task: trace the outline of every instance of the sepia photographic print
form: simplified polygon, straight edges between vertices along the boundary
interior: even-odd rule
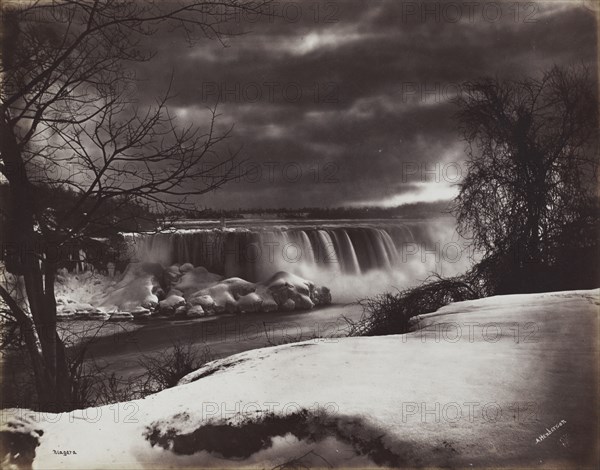
[[[0,469],[331,469],[336,468],[599,469],[600,259],[598,0],[0,0]]]

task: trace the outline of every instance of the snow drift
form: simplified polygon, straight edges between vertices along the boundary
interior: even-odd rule
[[[60,414],[38,413],[26,410],[3,410],[3,441],[17,442],[16,434],[22,435],[24,455],[16,444],[5,449],[5,464],[25,463],[34,448],[33,468],[98,468],[249,467],[272,468],[277,466],[316,467],[384,466],[399,467],[495,467],[592,468],[597,457],[598,427],[597,363],[600,290],[495,297],[452,304],[416,320],[412,334],[317,340],[249,351],[212,362],[184,378],[177,387],[134,401]]]

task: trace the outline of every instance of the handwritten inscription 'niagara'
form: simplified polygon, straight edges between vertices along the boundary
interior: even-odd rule
[[[56,455],[61,455],[65,456],[70,455],[77,455],[77,452],[73,450],[74,451],[68,450],[59,450],[53,449],[53,453]]]

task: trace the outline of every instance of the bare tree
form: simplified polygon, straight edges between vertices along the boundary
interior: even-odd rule
[[[596,184],[598,157],[598,104],[596,82],[585,67],[558,68],[554,67],[541,77],[516,80],[481,79],[466,84],[458,101],[460,108],[458,116],[467,145],[468,173],[461,186],[454,208],[462,234],[472,239],[474,246],[485,252],[487,265],[503,271],[500,277],[510,286],[505,289],[538,290],[544,283],[543,276],[551,266],[556,266],[563,250],[568,246],[591,250],[596,244],[598,222]],[[589,251],[570,264],[581,262],[581,269],[596,263]]]
[[[218,131],[216,109],[211,110],[206,129],[179,126],[167,107],[171,87],[150,107],[137,102],[135,64],[152,60],[155,54],[145,39],[166,28],[171,32],[181,32],[189,42],[204,38],[222,40],[233,31],[227,31],[228,21],[242,10],[264,15],[267,2],[245,2],[241,0],[202,1],[70,0],[4,2],[0,105],[0,170],[8,187],[4,247],[4,269],[21,277],[25,286],[27,303],[18,303],[6,286],[0,286],[0,295],[23,332],[34,369],[40,407],[61,411],[68,408],[73,384],[68,370],[64,347],[56,332],[56,304],[54,290],[57,258],[49,253],[66,244],[91,238],[103,227],[116,225],[125,218],[137,221],[135,212],[117,210],[133,203],[153,205],[157,209],[185,207],[191,196],[200,195],[219,187],[231,178],[235,152],[223,153],[221,147],[230,130]],[[59,205],[50,203],[49,195],[68,194]]]

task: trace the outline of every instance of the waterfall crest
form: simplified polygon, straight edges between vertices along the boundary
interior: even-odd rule
[[[360,274],[379,269],[388,270],[398,265],[400,245],[416,241],[410,229],[400,226],[382,227],[299,227],[256,229],[201,229],[145,234],[127,234],[127,240],[137,261],[157,262],[166,266],[178,263],[191,263],[195,266],[203,266],[210,271],[229,277],[235,276],[255,281],[281,270],[300,274],[304,270],[314,268],[340,274]]]

